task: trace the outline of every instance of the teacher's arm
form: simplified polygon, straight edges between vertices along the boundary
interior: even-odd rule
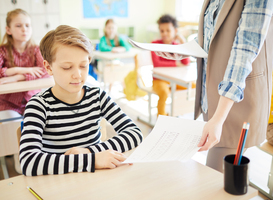
[[[208,150],[220,141],[220,136],[221,138],[223,124],[228,114],[234,103],[242,101],[244,97],[245,81],[252,70],[252,63],[260,52],[267,34],[273,11],[273,1],[246,0],[245,6],[243,10],[230,55],[228,63],[223,80],[220,83],[218,87],[218,92],[221,97],[220,97],[217,108],[213,116],[204,127],[201,140],[198,146],[201,147],[199,151]]]
[[[203,129],[203,131],[201,139],[198,145],[198,147],[202,147],[198,151],[203,151],[207,150],[211,148],[218,143],[219,143],[222,131],[222,126],[228,115],[228,114],[234,103],[234,101],[230,99],[223,96],[221,96],[219,100],[217,108],[213,116],[206,124]]]

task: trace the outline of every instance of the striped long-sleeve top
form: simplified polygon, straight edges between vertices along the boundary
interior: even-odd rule
[[[143,137],[141,131],[133,122],[105,92],[96,87],[91,88],[84,86],[85,93],[81,101],[75,104],[68,104],[56,98],[52,93],[51,88],[32,97],[27,104],[24,116],[24,126],[22,132],[20,146],[20,161],[23,174],[27,176],[31,176],[53,174],[62,174],[72,172],[80,172],[84,171],[95,172],[95,153],[109,149],[116,150],[120,152],[124,152],[136,147],[141,143]],[[100,131],[100,123],[101,117],[105,117],[107,121],[111,123],[115,130],[118,134],[104,142],[100,141],[101,134]],[[67,155],[63,154],[72,147],[81,147],[90,149],[90,154]]]

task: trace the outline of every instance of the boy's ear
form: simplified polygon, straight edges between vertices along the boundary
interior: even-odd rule
[[[7,25],[5,28],[6,28],[6,33],[9,35],[11,35],[10,29]]]
[[[47,63],[49,62],[45,60],[44,59],[43,64],[48,74],[51,76],[53,75],[52,69],[49,63]]]

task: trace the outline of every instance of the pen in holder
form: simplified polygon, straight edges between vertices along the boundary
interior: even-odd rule
[[[247,193],[247,191],[249,183],[248,170],[248,166],[250,161],[247,157],[243,156],[242,156],[240,165],[234,165],[234,162],[235,156],[233,153],[232,155],[228,155],[224,157],[224,187],[225,191],[231,194],[237,195],[241,195]]]
[[[247,135],[249,127],[249,123],[244,122],[239,141],[236,153],[236,155],[228,155],[224,157],[224,187],[225,191],[231,194],[237,195],[241,195],[246,193],[247,192],[247,188],[249,184],[248,173],[248,165],[250,161],[247,157],[243,156],[242,155]]]

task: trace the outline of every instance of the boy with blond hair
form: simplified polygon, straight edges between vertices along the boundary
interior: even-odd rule
[[[24,126],[22,132],[20,146],[20,161],[23,174],[27,176],[31,176],[51,174],[62,174],[72,172],[80,172],[84,171],[93,172],[97,169],[108,168],[114,168],[120,165],[126,158],[122,153],[138,146],[142,140],[142,134],[139,129],[132,121],[108,95],[98,87],[88,87],[84,85],[88,74],[88,67],[92,57],[92,46],[88,38],[77,29],[66,25],[61,25],[45,35],[40,44],[40,49],[44,59],[43,64],[48,73],[54,77],[55,85],[44,92],[39,93],[31,98],[26,107],[24,118]],[[101,143],[100,123],[101,117],[106,118],[113,126],[118,135]]]

